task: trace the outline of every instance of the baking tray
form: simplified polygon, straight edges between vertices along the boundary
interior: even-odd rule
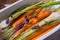
[[[42,0],[20,0],[12,4],[7,6],[4,8],[0,10],[0,22],[5,19],[7,18],[7,16],[11,15],[11,13],[20,7],[26,4],[32,5],[33,4]],[[49,32],[42,36],[38,39],[36,40],[43,40],[54,33],[60,29],[60,25],[58,25],[58,26],[54,28]]]

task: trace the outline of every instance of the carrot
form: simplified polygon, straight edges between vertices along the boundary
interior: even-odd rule
[[[49,10],[48,11],[45,11],[45,13],[43,13],[43,11],[42,11],[38,14],[38,16],[37,15],[38,19],[40,19],[41,20],[48,16],[47,15],[49,16],[51,14],[51,11]],[[44,14],[44,15],[43,14]],[[43,17],[42,16],[43,16]]]
[[[34,10],[36,11],[32,13],[31,12],[30,17],[27,18],[31,18],[37,15],[42,9],[40,8],[36,9],[38,10]]]
[[[38,18],[32,18],[31,20],[30,18],[29,24],[26,25],[21,29],[14,34],[14,37],[17,37],[19,35],[28,28],[29,28],[33,25],[40,21]],[[43,10],[38,14],[41,14],[45,15],[46,14],[43,14],[44,12]],[[48,13],[50,13],[50,11],[46,11],[48,12],[45,12],[46,13],[49,15],[46,15],[46,16],[51,15]],[[44,16],[38,15],[40,16],[45,18],[46,17]],[[12,35],[11,40],[13,37]]]
[[[47,11],[44,13],[43,9],[38,15],[36,19],[32,20],[31,21],[29,25],[33,24],[32,25],[33,25],[34,21],[36,25],[36,23],[37,23],[48,16],[51,14],[51,11]],[[37,22],[35,21],[33,20],[39,20]],[[31,27],[29,29],[33,27],[29,26]],[[27,30],[28,30],[28,29],[27,28]]]
[[[33,18],[29,20],[29,25],[37,23],[39,21],[40,21],[38,17],[39,15],[40,17],[42,13],[44,16],[43,12],[44,14],[44,10],[40,10],[42,11],[38,14],[37,14],[36,18]],[[41,16],[41,18],[42,18],[42,17]]]
[[[40,28],[44,28],[32,34],[32,35],[28,36],[25,40],[30,40],[36,37],[37,35],[41,34],[42,32],[47,31],[48,29],[53,28],[59,24],[60,24],[60,22],[58,22],[57,23],[56,22],[53,24],[50,23],[50,25],[46,25]],[[53,22],[52,22],[53,23]]]
[[[23,22],[25,18],[23,17],[19,19],[13,24],[14,29],[15,28],[19,25],[19,24]],[[31,9],[33,10],[29,10],[25,15],[28,15],[35,11],[37,9]]]

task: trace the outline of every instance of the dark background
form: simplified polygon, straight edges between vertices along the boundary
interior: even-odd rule
[[[60,30],[59,30],[50,36],[44,39],[45,40],[60,40]]]

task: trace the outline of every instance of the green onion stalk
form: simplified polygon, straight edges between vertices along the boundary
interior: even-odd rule
[[[22,14],[27,11],[33,8],[37,8],[35,7],[41,8],[39,7],[45,8],[55,5],[60,4],[60,2],[56,2],[50,3],[53,1],[51,0],[51,1],[45,4],[42,4],[42,2],[38,2],[38,3],[26,8],[18,12],[11,16],[13,17],[10,17],[10,21],[14,20],[15,19]],[[3,34],[6,39],[11,33],[13,29],[14,31],[14,28],[12,28],[8,30],[4,33]],[[40,6],[40,4],[41,4],[41,5]]]
[[[47,24],[52,21],[56,20],[60,18],[60,13],[58,12],[53,12],[51,15],[44,19],[38,23],[32,26],[34,28],[26,30],[17,40],[21,40],[26,37],[35,32],[37,27],[38,28],[39,28],[44,25]],[[34,30],[31,29],[36,29]]]

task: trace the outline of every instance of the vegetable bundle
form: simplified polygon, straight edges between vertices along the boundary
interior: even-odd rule
[[[54,10],[53,11],[48,9],[50,6],[56,5],[60,4],[60,2],[55,2],[52,0],[48,1],[50,2],[45,3],[42,1],[43,2],[39,2],[31,6],[25,7],[23,7],[23,9],[13,12],[12,17],[11,15],[8,19],[4,20],[7,22],[5,23],[9,25],[5,25],[9,27],[6,27],[2,28],[3,31],[4,29],[9,28],[7,30],[2,32],[2,33],[4,37],[3,39],[6,40],[31,40],[37,36],[39,35],[46,30],[46,31],[50,29],[51,28],[53,28],[59,24],[60,24],[60,14],[59,10],[60,10],[59,8]],[[53,3],[52,4],[52,2],[53,2]],[[35,34],[36,34],[36,35],[35,36]]]

